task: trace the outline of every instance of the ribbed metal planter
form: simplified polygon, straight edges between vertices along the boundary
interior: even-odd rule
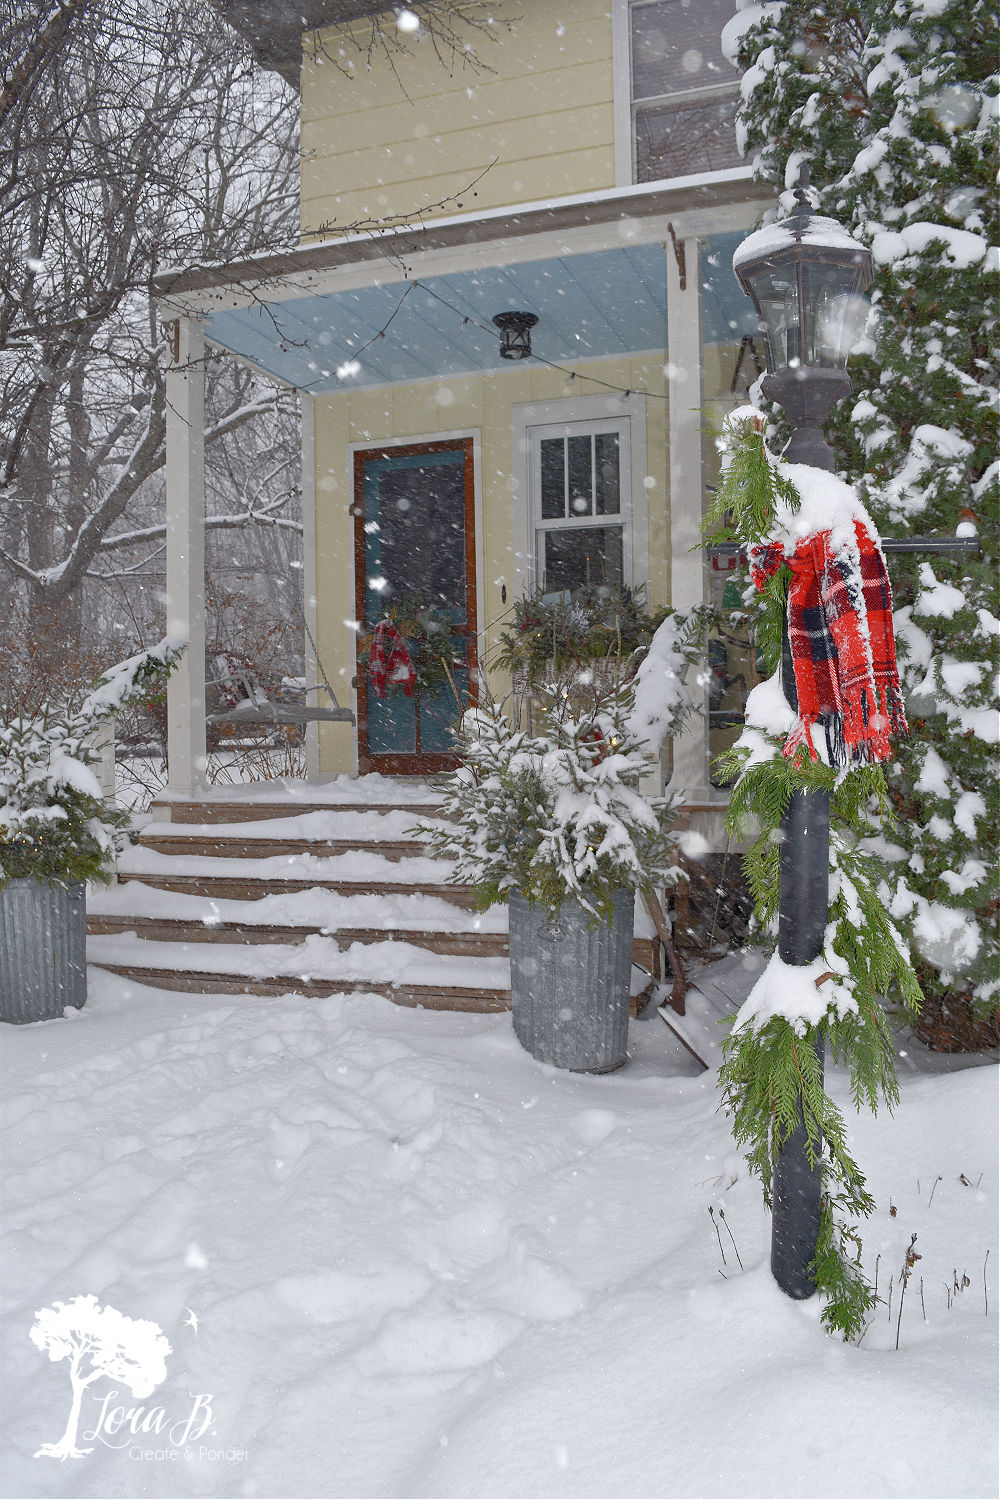
[[[86,1000],[86,938],[85,885],[77,881],[64,887],[51,887],[30,878],[10,881],[0,891],[0,1021],[20,1024],[59,1017],[66,1006],[81,1008]]]
[[[509,900],[511,987],[514,1031],[521,1043],[537,1060],[570,1070],[599,1073],[614,1070],[626,1062],[635,897],[630,890],[616,894],[612,921],[593,925],[593,916],[575,900],[565,901],[552,920],[542,907],[531,907],[520,893],[512,893]]]

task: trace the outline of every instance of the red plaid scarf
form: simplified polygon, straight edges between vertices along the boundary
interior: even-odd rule
[[[898,676],[892,621],[892,597],[883,554],[864,524],[854,519],[855,543],[834,548],[829,529],[800,540],[790,558],[779,541],[751,548],[751,576],[759,590],[785,560],[793,571],[789,591],[789,631],[799,715],[783,749],[784,756],[792,757],[804,743],[813,761],[817,759],[810,728],[818,719],[824,722],[831,764],[842,767],[884,761],[892,755],[890,733],[908,733]]]
[[[387,683],[396,686],[402,686],[406,697],[413,697],[416,680],[416,675],[412,660],[401,635],[390,620],[382,620],[374,628],[369,655],[369,675],[375,695],[380,698],[385,696]]]

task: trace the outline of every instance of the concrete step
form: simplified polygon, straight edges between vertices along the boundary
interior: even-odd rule
[[[441,805],[428,796],[427,800],[412,803],[402,800],[373,803],[358,800],[324,801],[309,797],[267,800],[248,799],[154,800],[149,807],[155,821],[177,824],[209,824],[281,819],[304,814],[338,812],[370,815],[392,811],[403,812],[415,819],[442,817]]]
[[[342,947],[355,943],[370,944],[385,941],[407,942],[437,953],[464,956],[507,957],[507,934],[495,932],[465,932],[414,930],[409,928],[320,927],[303,925],[222,922],[210,924],[185,919],[143,916],[92,914],[87,919],[87,932],[94,935],[134,932],[140,937],[153,940],[191,943],[296,944],[315,934],[333,936]]]
[[[141,847],[165,854],[178,855],[193,855],[232,859],[249,859],[266,858],[282,855],[310,854],[321,857],[356,854],[360,847],[393,861],[426,854],[426,847],[417,840],[367,840],[362,843],[355,839],[307,839],[300,837],[248,837],[215,834],[209,828],[196,834],[165,833],[159,828],[155,833],[142,832],[139,842]]]
[[[397,1004],[411,1007],[479,1013],[495,1013],[510,1009],[510,995],[508,990],[466,989],[444,985],[418,985],[369,980],[325,978],[304,980],[285,977],[264,978],[214,972],[184,971],[101,960],[98,966],[122,977],[156,988],[195,994],[212,994],[282,996],[291,993],[320,998],[337,994],[358,992],[379,994]]]
[[[169,942],[261,945],[278,943],[297,944],[316,934],[334,937],[342,948],[358,942],[367,945],[387,941],[408,943],[439,954],[472,957],[508,957],[508,937],[504,932],[465,932],[366,927],[332,926],[321,928],[315,926],[242,922],[220,922],[208,924],[191,919],[96,913],[88,915],[87,932],[96,936],[131,932],[144,939]],[[659,978],[658,942],[655,938],[636,936],[633,941],[632,959],[634,963]]]
[[[447,884],[434,880],[417,880],[386,883],[375,878],[355,880],[325,875],[321,873],[298,876],[271,874],[257,876],[241,874],[231,876],[213,872],[172,873],[168,870],[119,870],[119,884],[137,881],[160,890],[219,899],[257,900],[270,895],[289,894],[319,888],[337,895],[426,895],[436,897],[466,910],[474,910],[476,905],[474,888]]]

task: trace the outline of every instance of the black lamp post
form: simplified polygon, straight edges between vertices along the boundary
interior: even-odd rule
[[[734,256],[734,271],[741,286],[755,304],[764,337],[767,372],[760,383],[763,394],[783,407],[795,429],[783,455],[787,460],[833,472],[833,453],[820,428],[836,401],[851,392],[846,360],[862,329],[868,306],[862,294],[872,282],[872,256],[835,221],[813,213],[807,202],[808,170],[803,164],[796,196],[799,206],[792,216],[747,237]],[[829,796],[824,792],[798,792],[792,798],[782,822],[779,901],[779,954],[784,963],[805,967],[821,954],[828,916]],[[816,1285],[809,1271],[819,1233],[821,1176],[819,1160],[810,1165],[806,1148],[807,1136],[800,1109],[798,1126],[776,1155],[772,1188],[772,1273],[785,1293],[799,1300],[813,1295]],[[799,711],[785,616],[782,657],[782,686],[789,705]],[[822,1037],[816,1048],[822,1065]]]

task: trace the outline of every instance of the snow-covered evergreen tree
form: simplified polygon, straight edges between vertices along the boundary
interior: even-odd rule
[[[885,537],[980,535],[979,555],[898,555],[891,559],[895,620],[912,732],[889,771],[898,823],[880,850],[889,861],[885,902],[911,935],[926,996],[924,1033],[946,1047],[995,1035],[1000,980],[996,854],[1000,835],[997,676],[1000,629],[997,595],[998,206],[996,196],[1000,35],[995,7],[987,0],[786,0],[742,7],[725,36],[731,60],[743,69],[740,129],[759,176],[788,190],[804,157],[810,164],[816,204],[872,249],[876,270],[868,335],[850,367],[855,394],[835,410],[828,428],[842,473],[854,482]],[[969,1005],[990,1024],[972,1032]]]

